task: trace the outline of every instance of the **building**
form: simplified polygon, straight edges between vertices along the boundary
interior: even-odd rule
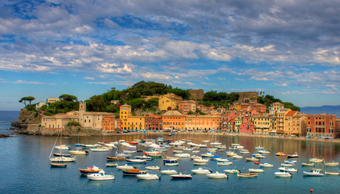
[[[308,114],[306,115],[307,119],[307,137],[326,138],[334,138],[338,136],[336,128],[336,122],[337,118],[336,115],[331,115],[327,114],[323,113],[325,114]]]
[[[277,120],[277,128],[276,133],[279,134],[284,134],[285,120],[285,115],[290,111],[292,110],[288,108],[282,108],[284,109],[280,109],[276,112]]]
[[[306,136],[306,117],[304,114],[297,111],[290,111],[286,113],[284,117],[284,133],[290,135],[295,135],[300,134],[298,135]]]
[[[60,101],[60,99],[58,98],[54,98],[50,97],[52,98],[47,98],[46,102],[49,103],[54,103],[58,101]]]
[[[247,92],[238,92],[236,93],[240,95],[239,96],[238,102],[245,103],[249,103],[251,99],[252,100],[256,100],[258,97],[258,92],[254,91],[251,92],[251,91]]]
[[[238,116],[235,120],[235,128],[234,132],[238,133],[239,131],[240,125],[242,124],[243,118],[242,116]]]
[[[41,125],[42,126],[46,129],[60,130],[70,122],[73,121],[79,122],[79,116],[78,112],[74,111],[70,111],[70,112],[62,114],[58,114],[53,116],[42,116]]]
[[[187,115],[190,111],[194,113],[195,113],[197,108],[196,106],[196,102],[192,100],[188,100],[190,101],[182,101],[178,103],[178,110],[182,112],[181,113],[184,115]]]
[[[119,100],[112,100],[111,99],[110,104],[115,104],[119,103]]]
[[[115,131],[116,127],[116,120],[114,116],[110,115],[106,116],[105,116],[102,121],[102,131],[108,132],[112,132]]]
[[[149,116],[145,116],[145,127],[143,127],[147,130],[162,130],[162,116],[154,115],[147,115]]]
[[[158,94],[154,94],[150,96],[142,95],[141,98],[142,98],[146,101],[147,101],[154,98],[159,99],[160,96],[162,96]]]
[[[40,109],[42,106],[46,104],[44,101],[39,101],[36,105],[36,110]]]
[[[168,111],[162,115],[163,129],[164,130],[174,130],[172,129],[179,130],[184,130],[185,128],[184,122],[185,120],[185,116],[179,112],[175,110],[171,110],[169,111]]]
[[[130,116],[132,116],[131,111],[131,106],[125,103],[125,104],[120,106],[120,118],[122,121]]]
[[[254,109],[258,112],[261,113],[265,113],[266,111],[266,105],[258,103],[253,104],[249,105],[252,106],[250,107]]]
[[[254,134],[263,134],[276,133],[275,130],[277,130],[277,121],[276,123],[277,117],[272,115],[266,114],[259,114],[257,115],[253,115],[251,118],[251,120],[254,125]]]
[[[239,133],[252,134],[254,130],[254,124],[252,123],[251,118],[250,116],[243,116],[242,124],[239,127]]]
[[[232,126],[228,126],[230,125],[229,122],[230,121],[233,119],[234,120],[233,123],[235,120],[238,116],[237,117],[237,112],[232,112],[221,116],[221,125],[220,129],[224,131],[227,131],[232,132],[230,131],[231,127]]]
[[[185,129],[188,130],[209,130],[213,129],[215,130],[219,130],[221,126],[221,117],[217,115],[186,115],[185,118]]]
[[[194,99],[203,99],[204,97],[204,90],[202,89],[195,90],[191,89],[189,90],[191,97],[189,98]]]
[[[200,112],[205,113],[207,113],[207,106],[206,106],[202,104],[197,104],[197,109],[201,110],[200,111]]]
[[[159,97],[158,108],[162,111],[166,111],[170,109],[172,110],[177,109],[178,109],[178,103],[182,101],[182,97],[176,95],[172,93],[170,93]]]
[[[145,120],[144,116],[132,116],[131,107],[131,106],[127,104],[123,104],[125,105],[120,106],[120,115],[121,125],[121,129],[128,130],[140,130],[144,129],[145,125]]]
[[[269,111],[269,114],[271,114],[275,115],[279,110],[284,108],[284,104],[277,102],[273,103],[270,105]]]

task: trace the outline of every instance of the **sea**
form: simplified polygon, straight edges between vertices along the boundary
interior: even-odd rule
[[[179,159],[179,166],[170,167],[163,165],[162,158],[149,161],[145,164],[130,164],[143,170],[148,166],[160,166],[161,170],[172,169],[185,173],[189,173],[194,177],[190,180],[172,180],[170,175],[161,175],[159,171],[149,172],[161,176],[160,180],[140,180],[133,176],[123,176],[121,171],[113,167],[106,167],[106,156],[115,156],[115,152],[122,152],[124,147],[120,146],[108,152],[93,152],[89,150],[89,154],[85,156],[77,156],[76,162],[68,163],[66,168],[51,168],[49,158],[51,151],[59,153],[53,149],[55,142],[70,145],[74,150],[74,146],[78,141],[78,137],[54,137],[18,135],[7,138],[0,138],[0,173],[0,193],[37,193],[41,194],[52,193],[152,193],[170,194],[185,193],[219,193],[259,193],[263,194],[284,193],[309,193],[312,188],[314,193],[339,193],[340,176],[309,177],[303,176],[303,171],[310,171],[311,167],[302,167],[300,163],[307,162],[310,157],[321,157],[328,161],[340,161],[340,145],[332,142],[319,142],[300,140],[273,138],[234,136],[199,135],[193,134],[176,134],[172,136],[155,134],[151,135],[147,134],[101,137],[80,137],[78,142],[86,144],[94,144],[100,141],[113,142],[122,139],[128,142],[138,139],[155,139],[162,136],[165,140],[170,139],[174,141],[183,139],[190,140],[195,143],[200,143],[204,140],[217,141],[229,146],[233,143],[237,143],[249,150],[251,154],[245,154],[243,159],[228,159],[234,163],[230,166],[218,166],[216,161],[210,160],[204,168],[222,173],[226,169],[237,169],[247,173],[249,168],[261,168],[252,162],[246,162],[245,158],[250,156],[256,151],[255,146],[262,146],[271,152],[265,159],[261,159],[260,163],[272,163],[274,168],[267,168],[255,178],[239,178],[234,174],[229,174],[229,179],[212,179],[204,175],[192,174],[192,170],[203,166],[194,166],[193,161],[188,158]],[[293,167],[298,169],[298,172],[292,172],[292,178],[285,178],[275,177],[274,173],[279,171],[280,165],[288,158],[275,156],[275,152],[284,152],[288,154],[298,153],[299,157],[295,159],[298,163]],[[115,175],[115,180],[109,181],[92,181],[81,175],[78,169],[90,167],[94,165],[103,168],[106,173]],[[1,130],[10,125],[10,121],[16,119],[18,112],[0,112]],[[326,167],[321,163],[314,167],[329,171],[339,171],[339,167]],[[168,148],[167,152],[163,152],[163,158],[174,155],[173,150]],[[226,150],[214,154],[227,159]],[[199,153],[187,152],[192,155],[199,155],[208,149],[201,149]],[[125,165],[126,161],[116,161],[120,165]],[[143,155],[140,151],[132,156]],[[146,151],[148,148],[140,147]]]

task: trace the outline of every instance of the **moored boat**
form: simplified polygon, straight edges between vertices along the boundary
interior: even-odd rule
[[[158,166],[148,166],[146,167],[145,168],[145,169],[150,170],[158,170],[161,168]]]
[[[332,167],[340,165],[339,164],[339,162],[333,162],[335,161],[331,162],[325,163],[325,166],[332,166]]]
[[[311,158],[310,157],[309,162],[316,163],[320,163],[324,161],[324,159],[320,158]]]
[[[57,153],[53,153],[54,156],[61,157],[61,156],[66,157],[71,157],[71,154],[67,154]]]
[[[144,174],[138,174],[137,177],[138,179],[151,180],[158,180],[159,178],[160,177],[156,174],[151,174],[148,173]]]
[[[281,167],[277,169],[281,170],[279,171],[293,172],[298,172],[298,169],[293,168]]]
[[[217,165],[221,165],[226,166],[231,165],[234,163],[232,162],[217,162]]]
[[[256,177],[259,175],[256,173],[239,173],[238,172],[237,177],[242,177],[247,178]]]
[[[71,153],[69,154],[76,155],[86,155],[90,153],[88,151],[76,150],[71,150],[67,152]]]
[[[273,167],[273,164],[267,163],[263,163],[265,164],[260,164],[261,167]]]
[[[242,171],[235,169],[228,169],[224,170],[225,173],[229,173],[234,174],[240,173]]]
[[[107,160],[119,161],[123,161],[126,160],[126,157],[115,157],[107,156]]]
[[[246,161],[259,161],[259,159],[254,157],[250,158],[246,158]]]
[[[106,163],[106,166],[109,167],[115,167],[119,165],[116,163]]]
[[[160,171],[162,175],[163,174],[177,174],[179,173],[175,170],[173,170],[167,169],[169,170],[164,170]]]
[[[142,171],[137,168],[133,168],[135,169],[128,169],[122,170],[123,174],[124,175],[128,175],[133,176],[141,174],[145,174],[148,172],[146,171]]]
[[[165,163],[165,166],[178,166],[180,164],[178,163]]]
[[[278,152],[274,155],[279,156],[286,156],[286,153],[282,152]]]
[[[325,171],[325,174],[328,175],[333,175],[338,176],[339,174],[339,172],[327,171]]]
[[[189,174],[184,174],[181,173],[177,174],[171,175],[172,179],[192,179],[192,176]]]
[[[264,170],[262,169],[249,169],[249,172],[254,172],[259,173],[260,172],[264,172]]]
[[[309,172],[303,171],[303,175],[306,176],[323,176],[325,175],[319,172],[321,171],[315,170],[311,171],[313,172]]]
[[[54,146],[55,149],[62,150],[68,150],[69,148],[69,146],[67,145],[61,145],[57,146]]]
[[[153,160],[153,158],[145,155],[141,156],[135,156],[136,159],[149,160]]]
[[[124,170],[130,169],[134,169],[135,167],[127,165],[126,163],[124,166],[117,166],[117,169]]]
[[[291,173],[287,172],[275,172],[275,176],[282,177],[290,177],[293,175]]]
[[[196,166],[206,166],[206,163],[204,162],[194,162],[193,164]]]
[[[298,155],[296,151],[294,154],[287,155],[288,158],[298,158]]]
[[[234,159],[243,159],[243,156],[237,155],[231,157]]]
[[[295,165],[291,163],[281,163],[281,166],[287,167],[291,167]]]
[[[146,160],[136,159],[126,159],[126,162],[131,163],[147,163],[147,161]]]
[[[87,177],[88,179],[93,180],[112,180],[114,179],[114,175],[106,175],[104,171],[102,170],[100,171],[98,172],[100,173],[92,174],[88,174]]]
[[[197,169],[190,170],[194,173],[199,174],[208,174],[212,172],[210,169],[207,169],[199,168]]]
[[[104,169],[101,169],[94,165],[93,167],[88,167],[85,169],[77,169],[79,170],[81,174],[85,175],[94,173],[98,173]]]
[[[314,163],[310,163],[306,162],[308,163],[302,163],[302,166],[315,166],[315,164]]]
[[[228,175],[227,175],[223,173],[216,172],[216,173],[207,174],[206,176],[208,176],[210,178],[228,178]]]
[[[75,162],[76,158],[77,157],[66,157],[60,156],[62,157],[58,157],[50,158],[51,163],[52,162]]]
[[[54,167],[63,168],[67,167],[67,164],[63,163],[50,163],[51,167]]]

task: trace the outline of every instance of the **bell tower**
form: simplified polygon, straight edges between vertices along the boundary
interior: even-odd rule
[[[86,111],[86,102],[80,101],[79,102],[79,122],[83,127],[84,121],[84,114]]]

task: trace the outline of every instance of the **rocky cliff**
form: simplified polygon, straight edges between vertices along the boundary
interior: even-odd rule
[[[22,130],[26,130],[29,124],[39,124],[41,121],[41,116],[34,111],[30,111],[25,108],[23,109],[22,109],[17,120],[18,121],[11,121],[11,126],[15,128],[16,129]]]

